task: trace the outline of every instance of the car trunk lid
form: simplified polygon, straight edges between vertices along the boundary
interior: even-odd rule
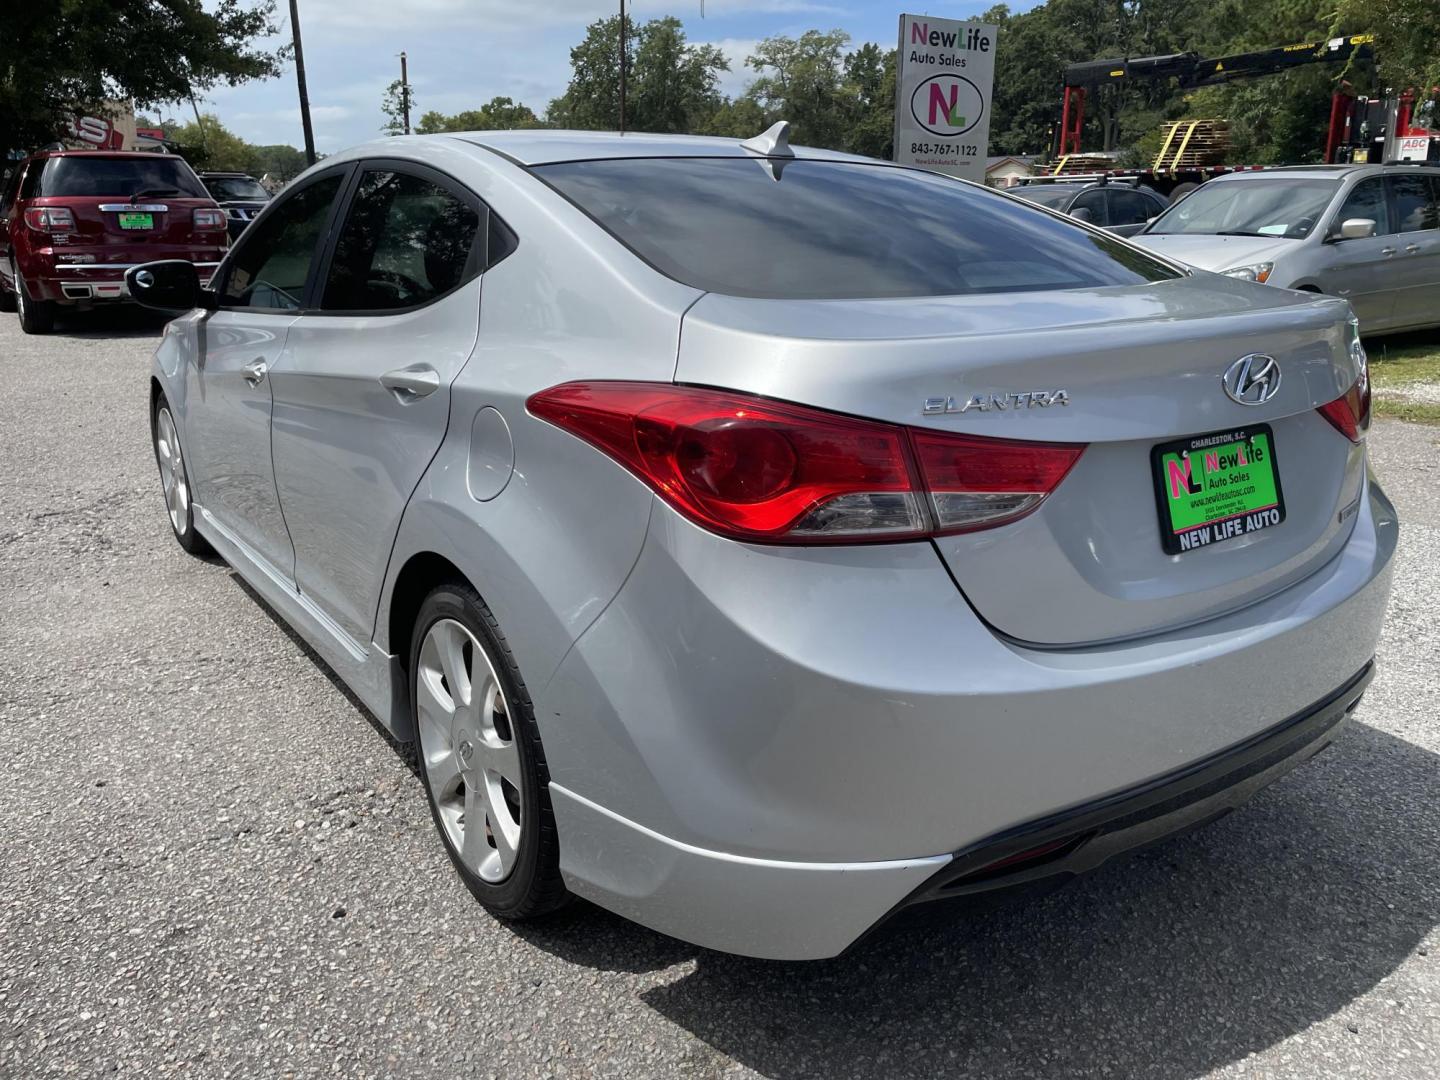
[[[682,330],[676,381],[736,389],[938,432],[1088,445],[1069,474],[1033,514],[1001,527],[940,537],[935,543],[953,578],[982,618],[1002,634],[1031,643],[1065,646],[1139,636],[1206,619],[1269,595],[1315,571],[1344,544],[1363,480],[1363,453],[1314,410],[1344,394],[1358,374],[1342,303],[1207,275],[1140,286],[1020,294],[872,301],[773,301],[706,295],[688,312]],[[1163,549],[1153,456],[1161,444],[1217,434],[1266,435],[1283,491],[1284,521],[1174,555]],[[1238,358],[1257,353],[1275,357],[1282,374],[1277,393],[1259,405],[1243,405],[1226,396],[1221,377]],[[1234,449],[1214,441],[1200,451]]]

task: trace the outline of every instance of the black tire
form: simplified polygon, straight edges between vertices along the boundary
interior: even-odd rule
[[[179,469],[187,493],[183,512],[177,525],[176,515],[171,514],[167,497],[166,509],[176,541],[189,554],[203,558],[213,557],[216,553],[213,548],[196,530],[194,525],[193,500],[189,494],[188,471],[177,434],[176,440]],[[161,414],[171,412],[168,403],[163,393],[156,396],[151,412],[152,448],[162,480],[162,494],[165,490],[166,480],[166,464],[162,459],[160,431],[161,427]],[[171,421],[173,428],[173,415]]]
[[[0,285],[0,313],[14,313],[17,309],[17,300],[15,292]],[[16,280],[13,263],[10,268],[12,285]]]
[[[1198,183],[1192,182],[1185,182],[1175,186],[1169,194],[1170,205],[1175,204],[1202,185]]]
[[[493,616],[476,591],[465,582],[457,581],[436,587],[423,602],[412,630],[409,657],[410,704],[416,724],[416,754],[434,824],[449,858],[469,890],[491,914],[503,919],[518,921],[541,917],[563,906],[570,897],[559,871],[559,842],[548,789],[549,775],[531,701],[513,656]],[[518,752],[524,781],[519,796],[521,829],[515,864],[505,879],[492,884],[467,868],[447,831],[432,786],[419,726],[422,722],[417,698],[422,646],[431,627],[446,618],[461,623],[482,646],[505,696],[512,737]]]
[[[53,330],[55,322],[56,306],[53,302],[32,299],[23,281],[18,276],[13,279],[15,284],[15,294],[21,329],[25,334],[48,334]]]

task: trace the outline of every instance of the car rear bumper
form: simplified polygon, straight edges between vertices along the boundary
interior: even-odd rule
[[[33,275],[22,269],[21,274],[32,296],[38,299],[66,303],[125,300],[130,298],[123,276],[129,269],[142,263],[126,262],[122,263],[62,263],[42,268],[41,272]],[[202,285],[207,285],[219,265],[219,259],[211,261],[194,261]],[[174,256],[157,255],[157,259]]]
[[[1383,492],[1370,481],[1350,540],[1336,558],[1309,578],[1240,611],[1164,635],[1103,647],[1042,651],[998,638],[974,616],[927,545],[802,551],[753,548],[717,540],[657,508],[645,548],[625,587],[577,644],[535,703],[547,749],[565,878],[574,891],[653,928],[708,947],[762,957],[799,959],[835,956],[901,905],[1076,874],[1119,852],[1220,815],[1328,742],[1364,687],[1388,596],[1397,523]],[[996,872],[995,862],[1043,849]]]

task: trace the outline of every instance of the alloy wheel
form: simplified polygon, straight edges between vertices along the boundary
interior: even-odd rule
[[[523,772],[508,704],[492,664],[476,637],[458,620],[441,618],[429,628],[420,648],[416,676],[419,746],[430,789],[447,840],[465,867],[488,884],[503,882],[514,870],[520,848]]]
[[[187,476],[174,422],[168,407],[162,406],[158,412],[156,422],[155,441],[164,494],[172,525],[177,535],[184,535],[189,525],[190,499]]]

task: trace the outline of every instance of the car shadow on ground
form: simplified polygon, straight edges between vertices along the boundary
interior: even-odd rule
[[[1347,1006],[1390,974],[1422,944],[1440,916],[1440,757],[1358,722],[1331,749],[1223,821],[1110,866],[1048,897],[984,912],[936,906],[892,924],[840,959],[809,964],[784,964],[743,959],[689,947],[584,906],[552,922],[516,929],[530,942],[577,964],[614,971],[663,968],[694,957],[694,971],[641,995],[650,1006],[712,1047],[768,1077],[1074,1075],[1169,1078],[1199,1076],[1327,1021],[1348,1039]]]
[[[49,336],[84,340],[132,338],[160,338],[166,324],[173,316],[139,307],[133,303],[110,306],[100,306],[87,311],[63,309],[57,315],[55,325]]]

